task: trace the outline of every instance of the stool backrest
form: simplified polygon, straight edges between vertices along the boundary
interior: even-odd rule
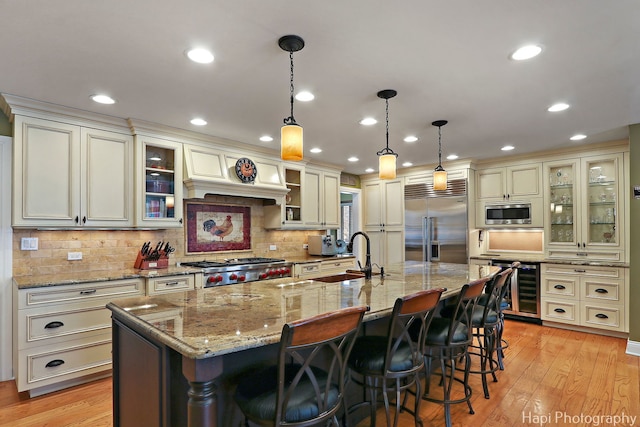
[[[384,367],[384,373],[387,378],[402,377],[421,369],[424,363],[424,337],[438,305],[441,296],[445,289],[440,288],[416,292],[396,299],[390,321],[387,335],[388,339]],[[406,366],[401,370],[394,369],[393,365],[396,360],[397,353],[401,351],[405,354],[407,348],[410,349],[411,364]]]
[[[461,322],[467,325],[472,325],[472,316],[476,306],[478,299],[482,294],[486,285],[490,278],[486,277],[468,283],[463,286],[460,291],[453,311],[445,344],[447,346],[451,346],[456,332]],[[468,342],[471,342],[472,336],[472,328],[468,326]],[[464,343],[458,343],[464,345]]]
[[[318,412],[317,421],[328,419],[334,416],[343,400],[346,377],[346,363],[360,328],[364,314],[369,309],[365,305],[341,309],[285,324],[282,331],[280,346],[278,373],[278,387],[276,417],[276,425],[283,424],[290,400],[296,396],[296,387],[302,383],[312,383]],[[339,391],[339,397],[329,392],[337,386]],[[322,371],[311,368],[321,366]],[[296,366],[292,374],[292,366]]]
[[[497,275],[496,275],[490,290],[489,300],[485,307],[484,311],[483,324],[486,319],[489,310],[493,310],[496,314],[502,311],[501,305],[510,284],[510,279],[514,269],[510,267],[503,270]]]

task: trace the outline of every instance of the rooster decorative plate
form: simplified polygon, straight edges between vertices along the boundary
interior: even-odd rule
[[[235,167],[235,171],[238,178],[244,183],[250,183],[254,182],[257,174],[257,170],[256,166],[254,162],[248,158],[240,158],[236,163]]]

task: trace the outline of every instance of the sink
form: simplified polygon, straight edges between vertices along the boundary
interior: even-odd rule
[[[322,282],[328,283],[332,283],[350,280],[364,278],[364,273],[358,273],[342,273],[334,275],[321,277],[312,279],[312,280]]]

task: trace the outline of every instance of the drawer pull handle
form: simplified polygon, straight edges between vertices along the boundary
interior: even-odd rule
[[[46,329],[53,329],[58,328],[64,326],[64,323],[60,321],[53,321],[51,322],[50,322],[43,327]]]
[[[554,312],[561,313],[565,313],[565,310],[561,308],[556,308],[555,307]]]
[[[173,281],[175,282],[167,282],[166,285],[169,286],[174,286],[179,284],[179,282],[177,281]]]
[[[604,314],[600,313],[599,313],[594,316],[600,319],[608,319],[608,316]]]
[[[555,286],[554,284],[554,288],[559,290],[563,290],[567,288],[565,286],[560,284],[556,284]]]
[[[56,367],[61,365],[65,363],[64,360],[58,359],[56,359],[49,362],[45,365],[47,368]]]
[[[82,295],[86,295],[93,294],[97,292],[96,289],[90,289],[88,290],[84,290],[80,291],[81,296]]]
[[[609,292],[605,289],[601,288],[598,288],[594,290],[596,293],[604,294],[606,294]]]
[[[580,273],[584,273],[587,271],[583,269],[574,269],[575,272]]]

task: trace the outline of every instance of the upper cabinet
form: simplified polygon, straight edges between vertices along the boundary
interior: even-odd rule
[[[478,170],[476,173],[476,199],[481,200],[493,199],[501,201],[524,200],[534,197],[542,197],[542,163],[534,163],[521,165]]]
[[[14,115],[14,134],[13,227],[129,227],[133,225],[133,136],[109,130],[100,130],[87,126],[28,116]]]
[[[304,181],[303,204],[304,208],[303,215],[303,220],[306,227],[316,227],[322,229],[337,229],[340,225],[340,194],[339,190],[340,182],[340,173],[307,167],[304,173]]]
[[[393,180],[381,180],[363,181],[364,215],[364,228],[371,240],[371,250],[372,262],[381,266],[404,261],[404,195],[403,178]]]
[[[545,232],[547,248],[549,258],[606,260],[619,261],[623,260],[624,242],[624,205],[621,193],[623,178],[623,155],[614,153],[576,159],[545,162],[545,202],[547,217]]]
[[[136,184],[136,198],[137,226],[161,228],[181,227],[183,223],[183,162],[182,153],[183,147],[181,143],[142,135],[136,135],[136,161],[137,165]]]

